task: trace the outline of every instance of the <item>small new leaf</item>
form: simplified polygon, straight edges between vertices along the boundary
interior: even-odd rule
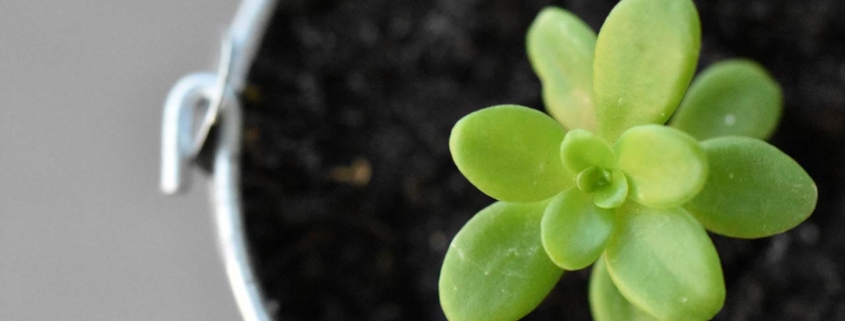
[[[565,167],[573,174],[577,174],[590,167],[594,166],[605,170],[615,168],[616,164],[616,157],[610,145],[604,140],[585,130],[578,129],[570,131],[566,134],[563,141],[560,146],[560,151],[561,159]]]
[[[624,174],[618,170],[613,170],[611,173],[611,179],[610,184],[604,187],[596,192],[593,200],[595,205],[599,207],[609,209],[621,206],[627,198],[629,191],[628,183]]]

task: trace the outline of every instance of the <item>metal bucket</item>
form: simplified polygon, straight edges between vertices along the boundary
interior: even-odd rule
[[[240,145],[242,126],[241,106],[237,96],[244,88],[249,68],[262,39],[270,16],[276,4],[275,0],[243,0],[233,22],[224,38],[217,73],[198,73],[185,76],[171,89],[165,104],[162,131],[161,188],[164,194],[175,195],[186,190],[189,184],[190,168],[196,166],[200,153],[210,153],[212,161],[211,169],[210,194],[218,244],[230,285],[237,305],[244,321],[268,321],[272,320],[263,300],[261,291],[252,268],[243,226],[243,211],[240,193]],[[199,119],[195,118],[201,107],[205,107]]]

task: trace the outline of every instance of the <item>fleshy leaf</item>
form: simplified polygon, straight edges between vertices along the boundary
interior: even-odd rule
[[[775,130],[781,116],[783,100],[780,87],[761,65],[747,60],[732,60],[713,65],[704,71],[692,84],[678,110],[671,121],[671,125],[684,131],[700,140],[731,135],[765,139]]]
[[[611,173],[611,179],[610,184],[595,192],[593,201],[596,206],[603,208],[615,208],[621,206],[627,198],[629,190],[627,180],[624,174],[618,170],[613,170]]]
[[[584,170],[576,176],[576,185],[579,190],[585,193],[591,193],[610,184],[612,177],[610,172],[595,166],[593,166]]]
[[[710,163],[710,174],[705,188],[691,201],[684,206],[688,210],[710,231],[727,236],[742,238],[756,238],[769,236],[783,232],[796,226],[809,217],[815,207],[817,199],[817,188],[812,178],[795,161],[775,147],[757,139],[733,136],[710,139],[701,143],[708,156]]]
[[[452,131],[449,144],[453,159],[459,169],[470,182],[486,194],[498,200],[512,202],[533,202],[547,199],[574,184],[574,179],[562,165],[558,151],[565,133],[563,129],[554,119],[539,111],[516,105],[501,105],[483,109],[469,114],[458,121]]]
[[[623,134],[614,146],[619,168],[627,177],[630,190],[629,197],[646,206],[658,208],[668,208],[682,205],[691,199],[703,188],[706,181],[708,169],[706,154],[693,137],[676,129],[660,125],[645,125],[632,128]]]
[[[565,167],[572,173],[577,174],[591,166],[596,166],[602,169],[610,169],[616,166],[616,158],[611,146],[604,140],[585,130],[579,129],[570,131],[566,134],[560,146],[560,151],[561,159]]]
[[[546,202],[527,204],[497,202],[481,211],[467,223],[455,237],[446,255],[441,271],[439,285],[440,303],[448,319],[452,321],[473,321],[480,320],[503,321],[515,321],[526,315],[540,304],[557,282],[563,273],[548,257],[543,249],[540,234],[541,221]]]
[[[574,14],[556,7],[548,7],[540,12],[528,31],[527,38],[527,50],[529,59],[543,86],[542,96],[549,113],[569,130],[579,128],[595,131],[596,127],[593,93],[592,66],[596,40],[596,33]]]
[[[619,291],[630,302],[644,311],[662,320],[710,320],[722,307],[725,297],[724,281],[717,252],[704,228],[683,208],[661,209],[647,208],[628,201],[617,213],[617,229],[607,245],[606,254],[607,269]]]
[[[589,295],[591,311],[595,321],[660,321],[631,304],[617,289],[607,271],[604,258],[600,258],[596,262],[591,273],[589,288]]]
[[[627,129],[634,126],[648,124],[663,124],[671,115],[681,100],[693,76],[696,67],[700,46],[700,25],[697,12],[692,0],[622,0],[613,9],[599,32],[594,61],[594,91],[596,100],[597,118],[601,135],[609,141],[614,141]]]
[[[597,207],[593,204],[591,195],[582,192],[572,187],[554,198],[546,209],[542,221],[542,241],[547,254],[556,265],[567,270],[576,270],[584,268],[593,263],[602,253],[615,223],[614,211]]]

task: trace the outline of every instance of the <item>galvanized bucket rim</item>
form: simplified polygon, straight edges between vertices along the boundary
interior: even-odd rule
[[[209,149],[213,156],[213,164],[209,187],[209,192],[217,237],[218,248],[222,257],[229,284],[244,321],[271,321],[271,317],[252,267],[243,224],[243,209],[240,192],[240,160],[242,124],[242,110],[237,95],[245,86],[250,67],[263,38],[271,14],[276,4],[276,0],[243,0],[231,25],[224,37],[217,71],[191,74],[184,77],[172,88],[165,103],[162,130],[161,187],[162,192],[169,195],[179,194],[188,188],[191,168],[196,166],[197,158],[201,151]],[[215,143],[207,142],[212,127],[216,127],[218,132]],[[206,106],[204,114],[199,121],[195,121],[198,106]],[[194,131],[195,122],[200,126]]]

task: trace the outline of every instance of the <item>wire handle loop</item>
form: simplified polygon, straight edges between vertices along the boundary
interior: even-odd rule
[[[190,168],[196,165],[197,157],[202,150],[214,145],[212,181],[209,186],[219,248],[232,291],[244,321],[271,321],[270,313],[264,303],[260,288],[253,272],[243,228],[243,211],[240,193],[240,147],[242,131],[242,110],[237,95],[245,86],[247,73],[275,3],[273,0],[243,0],[232,26],[224,38],[217,73],[197,73],[183,77],[171,90],[165,102],[162,127],[161,189],[164,194],[173,195],[186,191],[190,184]],[[194,132],[195,117],[198,107],[207,104],[205,112],[201,117],[198,130]],[[216,125],[219,131],[216,144],[209,144],[209,132]]]

